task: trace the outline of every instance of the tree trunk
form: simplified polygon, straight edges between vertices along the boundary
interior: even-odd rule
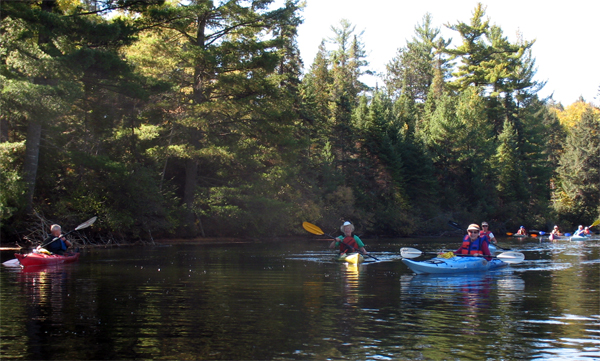
[[[27,185],[26,202],[27,200],[26,209],[27,213],[31,213],[33,209],[33,199],[37,174],[42,127],[41,123],[30,119],[28,126],[26,141],[26,146],[24,168],[24,180]]]
[[[8,122],[5,117],[1,117],[0,115],[0,142],[8,142]]]
[[[197,235],[197,229],[195,225],[195,218],[194,204],[195,192],[197,185],[198,161],[199,160],[192,158],[186,160],[185,168],[186,172],[183,201],[186,207],[185,226],[190,235]]]
[[[42,127],[42,123],[31,118],[29,121],[26,140],[26,150],[24,168],[24,180],[27,185],[26,202],[26,209],[27,213],[31,213],[33,210],[33,200],[37,174]],[[46,44],[51,41],[47,32],[42,26],[39,30],[38,41],[39,44]],[[41,2],[41,10],[48,12],[52,12],[56,6],[56,0],[50,0]],[[47,84],[51,82],[48,79],[38,78],[34,78],[34,84]]]
[[[198,235],[198,229],[196,225],[196,213],[194,210],[194,199],[197,186],[198,168],[199,163],[197,157],[193,156],[186,160],[186,172],[183,201],[186,207],[186,223],[185,227],[191,235]],[[200,104],[206,101],[205,91],[206,77],[206,70],[201,58],[196,60],[194,71],[193,98],[194,104]],[[199,14],[198,27],[195,46],[202,48],[205,46],[205,29],[207,22],[208,13],[203,14]],[[188,130],[190,137],[189,143],[196,149],[200,149],[202,146],[200,139],[202,136],[198,129],[192,126]],[[202,228],[202,234],[204,233]]]

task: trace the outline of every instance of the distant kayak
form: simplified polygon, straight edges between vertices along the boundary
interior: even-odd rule
[[[336,261],[343,262],[347,262],[352,264],[356,264],[364,262],[364,258],[361,254],[357,253],[351,253],[349,254],[345,253],[336,257]]]
[[[416,274],[449,274],[471,272],[478,272],[501,268],[506,266],[509,264],[499,259],[494,259],[488,261],[482,257],[457,256],[447,259],[439,257],[424,261],[414,261],[406,258],[401,260]]]
[[[574,236],[570,237],[570,241],[586,241],[595,240],[599,240],[600,238],[590,236],[590,235],[586,236]]]
[[[512,237],[519,238],[528,238],[529,236],[529,235],[513,234],[512,233]]]
[[[34,266],[50,265],[68,263],[76,262],[78,260],[80,253],[70,253],[63,255],[50,254],[40,253],[29,253],[27,254],[15,254],[15,256],[19,262],[23,267]]]

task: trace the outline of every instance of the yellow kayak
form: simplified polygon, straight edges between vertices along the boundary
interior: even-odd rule
[[[337,257],[336,256],[336,261],[345,262],[349,263],[354,264],[362,263],[364,261],[364,257],[359,253],[352,253],[348,254],[342,254]]]

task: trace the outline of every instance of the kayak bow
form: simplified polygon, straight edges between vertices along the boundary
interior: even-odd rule
[[[361,263],[364,261],[364,256],[358,253],[345,254],[342,254],[337,257],[336,256],[336,261],[345,262],[352,264],[356,264]]]

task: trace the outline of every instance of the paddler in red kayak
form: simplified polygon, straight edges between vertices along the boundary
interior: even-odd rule
[[[67,248],[73,246],[62,234],[62,230],[59,224],[52,225],[50,230],[51,234],[46,238],[43,244],[45,245],[45,249],[54,254],[63,255]]]
[[[489,250],[489,240],[487,236],[480,234],[481,228],[476,224],[472,224],[467,229],[468,233],[465,237],[461,246],[458,250],[454,252],[455,254],[474,255],[482,255],[486,257],[486,259],[491,260],[491,253]]]
[[[364,247],[364,244],[360,238],[356,235],[351,235],[355,228],[352,223],[346,221],[339,229],[345,234],[339,237],[331,243],[329,247],[333,249],[339,247],[340,254],[351,253],[358,251],[364,255],[368,254]]]

